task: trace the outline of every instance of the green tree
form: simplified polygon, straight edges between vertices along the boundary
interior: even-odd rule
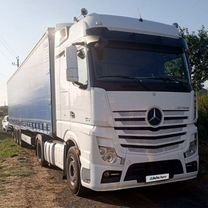
[[[192,67],[192,76],[193,86],[196,91],[199,91],[203,86],[203,82],[205,82],[208,78],[208,32],[205,28],[203,25],[201,29],[196,32],[191,32],[191,34],[187,28],[180,28],[181,33],[183,37],[187,42],[189,50],[189,57],[190,63]]]

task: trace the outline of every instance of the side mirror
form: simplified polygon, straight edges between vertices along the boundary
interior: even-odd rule
[[[66,59],[67,71],[66,69],[67,80],[73,82],[77,82],[78,80],[78,70],[77,55],[77,51],[76,46],[72,46],[74,45],[71,46],[66,48],[65,55],[66,53]]]

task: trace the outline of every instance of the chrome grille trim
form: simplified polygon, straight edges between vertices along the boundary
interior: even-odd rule
[[[116,130],[144,130],[155,131],[153,132],[159,131],[165,129],[169,129],[167,130],[171,129],[180,128],[186,127],[186,125],[174,125],[172,126],[160,126],[155,128],[153,127],[115,127]]]
[[[138,136],[122,135],[117,136],[121,139],[130,139],[139,140],[137,139],[142,140],[154,140],[165,139],[173,137],[178,137],[182,136],[186,134],[186,132],[180,132],[182,133],[172,134],[160,136],[146,136],[148,135],[142,136]]]
[[[169,143],[164,144],[160,145],[156,145],[152,146],[148,145],[139,145],[125,144],[121,144],[122,147],[133,148],[137,148],[152,149],[156,149],[166,147],[168,146],[180,144],[184,142],[184,140],[183,140],[181,141],[180,141]]]
[[[167,126],[168,125],[182,124],[184,123],[184,120],[180,119],[182,120],[177,119],[179,120],[164,120],[163,124]]]
[[[177,133],[182,133],[184,131],[183,128],[177,128],[173,129],[165,129],[157,131],[143,130],[123,130],[117,131],[117,134],[120,135],[128,135],[126,134],[134,136],[136,135],[141,136],[150,136],[148,137],[155,136],[162,136],[169,135],[167,136]]]
[[[143,140],[139,139],[141,140],[129,139],[120,139],[120,143],[121,145],[124,144],[137,145],[141,145],[152,146],[159,145],[168,144],[166,143],[170,144],[177,141],[178,142],[184,140],[183,138],[182,140],[180,136],[177,137],[171,137],[164,140],[165,139],[151,140]]]
[[[164,116],[171,116],[174,115],[172,116],[177,115],[179,116],[180,115],[184,115],[188,112],[190,111],[188,110],[163,110]]]
[[[171,151],[176,149],[180,147],[178,146],[181,144],[178,144],[174,145],[161,148],[155,149],[138,148],[126,148],[129,152],[136,153],[152,154],[157,154],[163,152]]]
[[[114,127],[127,126],[131,126],[133,127],[138,126],[142,126],[140,127],[145,126],[146,126],[146,121],[144,120],[142,121],[122,121],[116,122],[116,126]]]
[[[146,114],[146,111],[113,111],[114,118],[123,118],[128,117],[126,118],[130,118],[134,117],[132,118],[138,117],[145,118]]]
[[[125,121],[145,121],[145,118],[137,117],[133,117],[135,118],[115,118],[115,121],[122,121],[120,122]]]
[[[163,118],[165,119],[163,120],[183,120],[189,118],[186,116],[170,116],[172,117],[167,116]]]

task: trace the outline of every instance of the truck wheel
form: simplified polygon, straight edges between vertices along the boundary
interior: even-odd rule
[[[17,132],[18,144],[22,147],[23,147],[22,144],[23,146],[22,142],[21,135],[21,130],[18,130]]]
[[[38,161],[39,162],[41,166],[46,167],[48,164],[46,160],[44,158],[44,142],[43,144],[42,139],[38,138],[37,140],[36,147],[36,153]]]
[[[75,195],[80,196],[86,194],[86,190],[88,190],[82,186],[80,178],[80,167],[81,167],[80,163],[79,158],[76,152],[76,148],[75,147],[71,147],[68,151],[66,161],[66,171],[67,179],[70,189]]]

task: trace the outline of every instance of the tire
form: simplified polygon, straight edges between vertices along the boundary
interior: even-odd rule
[[[80,169],[81,167],[79,158],[76,152],[76,148],[75,147],[71,147],[68,151],[66,161],[66,170],[67,180],[69,187],[73,194],[77,195],[78,196],[82,196],[86,194],[87,190],[86,188],[82,186],[80,176]]]
[[[13,135],[14,140],[17,145],[17,135],[16,130],[14,130]]]
[[[48,164],[44,157],[44,142],[42,141],[42,137],[38,137],[37,139],[36,146],[36,153],[38,161],[41,166],[46,167],[48,166]]]

